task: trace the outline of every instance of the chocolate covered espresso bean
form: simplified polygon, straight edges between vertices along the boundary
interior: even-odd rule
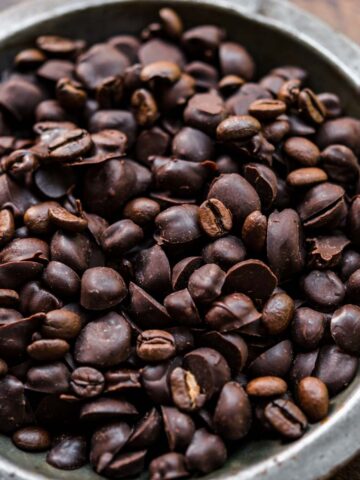
[[[0,87],[0,432],[12,436],[14,445],[27,452],[48,451],[45,462],[62,470],[78,469],[88,462],[97,474],[109,478],[128,478],[149,472],[150,480],[170,480],[213,473],[239,445],[261,440],[264,430],[276,439],[295,440],[305,433],[308,422],[322,421],[329,413],[329,398],[346,388],[357,374],[360,350],[360,205],[359,186],[360,120],[347,116],[338,94],[328,92],[324,82],[321,94],[308,88],[313,81],[305,70],[295,65],[280,65],[256,77],[257,65],[242,41],[215,24],[188,25],[177,12],[167,7],[148,14],[148,22],[130,34],[122,31],[96,45],[80,39],[44,34],[17,54]]]

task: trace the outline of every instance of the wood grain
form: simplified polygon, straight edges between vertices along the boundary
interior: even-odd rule
[[[289,0],[298,6],[318,16],[327,22],[337,30],[345,34],[360,44],[360,0]],[[331,479],[332,480],[360,480],[360,455]],[[0,9],[17,4],[25,0],[0,0]]]
[[[344,33],[357,42],[360,43],[360,0],[290,0],[295,4],[322,18],[336,29]]]

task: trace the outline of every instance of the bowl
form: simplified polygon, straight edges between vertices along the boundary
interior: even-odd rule
[[[225,26],[231,38],[245,45],[257,61],[260,75],[272,67],[284,64],[297,64],[309,70],[313,89],[321,91],[335,91],[341,98],[347,113],[360,117],[360,49],[343,37],[319,21],[292,6],[284,0],[156,0],[31,0],[0,14],[0,69],[6,68],[15,53],[32,42],[37,35],[50,33],[85,38],[90,42],[100,41],[113,34],[138,32],[155,14],[162,5],[173,6],[182,16],[187,26],[204,23],[213,23]],[[360,413],[360,375],[347,390],[333,400],[329,417],[323,422],[311,428],[304,437],[294,443],[286,445],[278,441],[263,440],[241,443],[223,468],[202,478],[209,480],[316,480],[326,478],[360,450],[360,430],[356,421]],[[0,436],[0,480],[27,480],[54,479],[89,480],[100,478],[88,467],[69,472],[57,470],[46,464],[42,454],[30,455],[16,449],[9,439]]]

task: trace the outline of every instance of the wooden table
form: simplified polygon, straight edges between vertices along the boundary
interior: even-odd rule
[[[330,24],[336,29],[342,32],[360,44],[360,0],[288,0],[301,7],[318,16]],[[339,472],[332,480],[360,480],[360,456],[354,460],[346,467]],[[0,8],[4,8],[19,3],[24,0],[0,0]]]

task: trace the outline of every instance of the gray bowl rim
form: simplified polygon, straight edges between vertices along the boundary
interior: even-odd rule
[[[357,420],[360,415],[360,380],[357,376],[346,398],[320,427],[316,428],[299,440],[289,445],[280,452],[244,470],[209,474],[205,479],[244,480],[318,480],[327,478],[360,451],[360,431]],[[185,4],[194,3],[215,6],[284,33],[310,48],[330,63],[356,91],[360,93],[360,48],[351,41],[311,15],[304,12],[285,0],[156,0],[156,2],[176,8],[176,4]],[[129,2],[129,0],[29,0],[17,6],[8,8],[0,14],[0,47],[10,38],[15,38],[21,31],[35,27],[48,20],[58,18],[90,8]],[[0,456],[0,480],[45,480],[49,478],[41,474],[30,472]]]

